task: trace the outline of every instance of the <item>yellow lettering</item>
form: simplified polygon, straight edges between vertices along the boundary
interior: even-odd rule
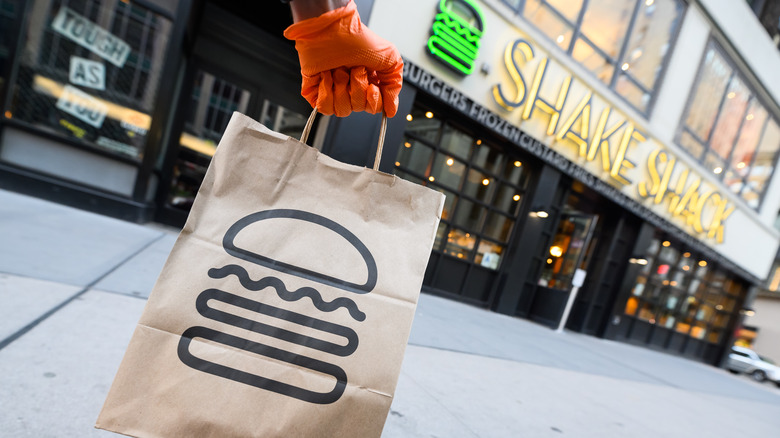
[[[693,182],[674,208],[670,207],[670,211],[672,211],[673,215],[676,216],[682,215],[688,205],[695,206],[698,202],[698,189],[701,183],[701,177]],[[681,178],[678,182],[678,189],[680,189],[680,184]],[[682,193],[681,189],[678,193]],[[687,173],[686,175],[686,181],[687,179]]]
[[[524,79],[520,71],[521,66],[535,57],[532,47],[525,40],[519,39],[508,44],[504,53],[504,63],[513,83],[517,90],[513,99],[508,99],[504,94],[500,84],[495,84],[492,90],[495,101],[510,112],[521,105],[525,97],[526,87]],[[519,50],[522,56],[521,60],[515,60],[515,50]]]
[[[641,133],[635,130],[634,125],[629,123],[625,131],[622,139],[619,145],[615,160],[611,168],[610,173],[611,176],[622,184],[627,185],[631,184],[631,181],[626,178],[621,172],[624,169],[631,169],[635,168],[635,164],[626,158],[626,153],[632,141],[640,143],[646,140],[645,136]]]
[[[709,227],[708,238],[716,238],[718,243],[723,243],[723,223],[733,212],[735,208],[733,205],[729,206],[728,200],[724,198],[721,198]]]
[[[712,191],[710,191],[700,197],[698,202],[695,208],[693,224],[692,223],[694,230],[698,233],[703,233],[705,230],[702,217],[705,204],[712,198],[716,198],[712,201],[717,204],[718,200],[720,199],[720,195]]]
[[[549,115],[550,119],[547,130],[547,135],[554,135],[562,108],[566,98],[572,78],[571,76],[567,76],[562,83],[556,103],[552,105],[538,96],[540,86],[546,70],[547,62],[547,58],[543,58],[540,62],[535,75],[522,116],[523,121],[529,119],[534,109],[538,109],[543,112]]]
[[[662,178],[658,187],[658,190],[655,194],[654,203],[657,204],[661,203],[668,189],[669,182],[675,166],[676,164],[676,158],[671,158],[666,165]]]
[[[587,153],[587,141],[589,133],[590,113],[591,108],[590,103],[592,93],[588,92],[575,109],[571,116],[567,120],[559,132],[556,136],[557,140],[569,139],[578,146],[578,152],[580,157],[585,157]],[[580,133],[574,131],[573,126],[578,119],[580,119]]]
[[[626,121],[622,121],[609,129],[605,130],[609,116],[611,112],[611,107],[606,107],[603,111],[596,128],[593,139],[592,139],[590,148],[586,157],[588,161],[592,161],[595,157],[597,152],[601,151],[602,167],[605,172],[609,172],[611,169],[611,160],[609,152],[609,144],[608,140],[610,136],[616,132]]]
[[[666,154],[659,148],[657,148],[650,153],[647,162],[648,170],[652,184],[648,189],[648,183],[645,181],[641,183],[637,186],[640,196],[645,198],[656,193],[660,184],[661,179],[657,164],[657,160],[661,159],[661,162],[666,162],[667,158]]]

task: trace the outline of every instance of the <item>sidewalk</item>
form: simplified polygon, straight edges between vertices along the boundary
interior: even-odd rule
[[[673,437],[696,436],[729,437],[780,437],[780,389],[768,383],[760,384],[713,367],[645,349],[568,332],[558,333],[533,323],[424,294],[420,300],[395,397],[383,438],[427,437]],[[92,428],[146,299],[178,232],[161,226],[131,224],[0,190],[0,437],[60,437],[119,436]]]

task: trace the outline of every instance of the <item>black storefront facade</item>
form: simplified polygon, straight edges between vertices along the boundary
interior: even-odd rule
[[[652,202],[630,197],[618,185],[577,162],[520,122],[469,96],[469,86],[458,87],[461,76],[426,53],[421,59],[399,35],[398,45],[405,59],[405,83],[397,116],[389,121],[381,170],[444,192],[448,197],[422,290],[557,328],[572,291],[576,291],[566,329],[659,349],[716,365],[723,358],[750,298],[751,287],[763,280],[713,248],[710,243],[652,207]],[[3,2],[11,26],[3,28],[1,102],[0,187],[139,222],[153,221],[181,226],[231,112],[240,111],[281,132],[298,137],[310,109],[299,95],[300,76],[294,47],[280,35],[290,22],[288,6],[272,2],[249,12],[241,2],[176,1],[154,2],[36,0]],[[371,166],[381,118],[357,113],[345,119],[320,117],[310,144],[342,162]],[[113,53],[90,44],[83,32],[93,24],[128,45],[126,58],[113,54],[126,47],[113,40]],[[359,1],[362,19],[379,29],[393,16],[383,13],[390,3],[383,1]],[[439,1],[416,7],[427,21],[426,39]],[[89,84],[90,74],[74,74],[97,67],[98,85]],[[469,2],[498,12],[492,2]],[[503,48],[489,62],[497,69]]]

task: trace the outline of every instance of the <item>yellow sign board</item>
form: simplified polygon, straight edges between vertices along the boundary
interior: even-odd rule
[[[553,63],[546,57],[537,56],[533,46],[523,37],[506,44],[503,59],[508,76],[508,84],[499,83],[492,86],[492,94],[496,103],[510,114],[506,118],[521,127],[546,138],[544,142],[567,157],[588,167],[602,170],[600,177],[616,187],[633,186],[637,197],[655,205],[664,203],[669,216],[693,234],[722,243],[724,238],[724,223],[735,208],[722,193],[703,187],[701,177],[678,160],[676,156],[656,142],[605,100],[595,96],[591,89],[578,81],[569,73],[558,65],[551,74]],[[639,145],[652,150],[649,154],[633,156]],[[571,92],[576,83],[580,93]],[[644,168],[644,172],[633,171]]]

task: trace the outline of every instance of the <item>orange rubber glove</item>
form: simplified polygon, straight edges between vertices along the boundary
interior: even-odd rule
[[[393,44],[379,37],[361,23],[354,0],[346,6],[330,11],[317,17],[304,20],[292,25],[285,30],[284,37],[294,41],[299,55],[302,77],[302,96],[322,114],[344,117],[355,111],[365,111],[373,114],[384,111],[388,117],[394,117],[398,108],[398,98],[402,85],[403,62],[399,52]]]

